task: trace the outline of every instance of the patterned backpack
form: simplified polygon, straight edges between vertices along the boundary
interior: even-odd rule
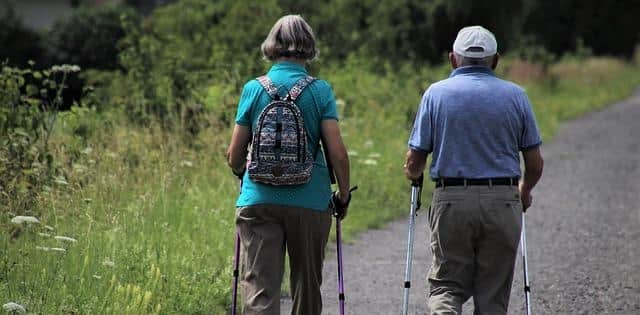
[[[254,181],[274,185],[296,185],[306,183],[310,180],[313,168],[313,158],[307,144],[306,132],[302,114],[295,102],[306,86],[313,82],[315,78],[307,76],[301,79],[293,86],[284,99],[280,99],[277,88],[266,75],[256,78],[273,100],[266,106],[258,117],[257,126],[253,133],[252,146],[248,171],[249,177]]]

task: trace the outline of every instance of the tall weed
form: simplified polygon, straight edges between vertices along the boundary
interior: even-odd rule
[[[56,182],[64,182],[64,177],[54,165],[54,158],[51,153],[50,140],[58,115],[58,108],[62,103],[62,92],[65,87],[67,74],[79,71],[79,67],[70,65],[56,66],[42,71],[14,68],[3,64],[0,76],[0,212],[10,211],[19,214],[29,214],[37,212],[36,206],[40,193],[48,188],[54,178]]]

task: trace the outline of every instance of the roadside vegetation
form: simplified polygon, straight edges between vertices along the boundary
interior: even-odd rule
[[[282,12],[274,3],[233,5],[229,2],[184,1],[162,8],[140,22],[128,13],[119,17],[125,36],[119,41],[118,67],[98,70],[68,65],[38,68],[38,64],[15,67],[5,62],[0,73],[0,262],[0,304],[14,302],[37,314],[224,314],[229,305],[234,233],[234,202],[238,192],[238,182],[225,165],[224,156],[242,83],[264,72],[270,66],[260,58],[257,48],[271,25]],[[388,221],[408,214],[410,188],[402,173],[406,142],[421,94],[431,83],[446,77],[451,69],[445,64],[418,58],[388,60],[357,48],[344,56],[319,34],[322,52],[329,52],[310,66],[311,73],[330,82],[336,93],[344,138],[351,158],[353,183],[359,186],[343,228],[347,239],[366,229],[383,227]],[[550,141],[560,122],[624,98],[640,85],[640,67],[637,60],[593,56],[587,48],[558,56],[544,51],[533,57],[514,50],[503,58],[497,73],[527,88],[545,141]],[[86,84],[80,99],[61,112],[67,78],[79,78]],[[426,205],[431,191],[428,185],[423,193]]]

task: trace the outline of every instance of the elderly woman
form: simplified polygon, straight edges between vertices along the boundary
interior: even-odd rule
[[[262,55],[273,64],[267,74],[245,83],[239,103],[232,137],[227,154],[227,160],[234,173],[242,179],[242,189],[236,204],[236,223],[241,241],[241,290],[243,301],[243,314],[280,314],[280,287],[283,275],[285,247],[289,255],[291,293],[293,298],[292,314],[319,315],[322,309],[321,292],[323,258],[332,220],[328,205],[332,197],[329,171],[320,147],[321,139],[338,184],[334,199],[341,207],[340,218],[344,217],[349,200],[349,161],[340,133],[334,93],[328,82],[310,77],[305,65],[316,57],[317,51],[313,31],[303,18],[297,15],[287,15],[277,21],[261,46]],[[264,175],[275,180],[286,175],[288,163],[282,163],[282,168],[270,166],[268,174],[261,174],[260,163],[276,163],[287,151],[286,145],[268,158],[272,151],[257,154],[271,145],[286,141],[296,134],[286,134],[286,111],[295,117],[296,106],[305,131],[301,134],[307,144],[301,147],[304,155],[313,158],[308,164],[308,178],[287,183],[265,180]],[[283,119],[273,123],[274,128],[263,127],[264,120],[259,118],[267,106],[277,100],[294,100],[295,106],[271,111],[272,116],[263,119]],[[247,160],[249,146],[253,139],[251,154]]]

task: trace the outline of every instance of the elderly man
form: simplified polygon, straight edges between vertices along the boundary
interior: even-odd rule
[[[406,176],[413,181],[423,174],[428,154],[433,154],[429,174],[436,186],[428,216],[431,235],[432,266],[428,278],[430,284],[429,303],[431,314],[460,314],[463,303],[473,296],[475,314],[506,314],[521,229],[521,215],[532,203],[531,191],[541,177],[543,162],[540,151],[541,140],[532,109],[525,91],[516,84],[497,78],[493,71],[498,64],[497,43],[493,33],[480,26],[473,26],[460,29],[449,57],[453,70],[449,78],[433,84],[426,91],[421,101],[410,138],[405,167]],[[521,178],[520,151],[524,159],[524,176]]]

